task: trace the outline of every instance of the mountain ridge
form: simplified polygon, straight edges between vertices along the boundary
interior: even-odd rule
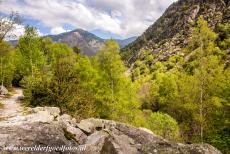
[[[71,47],[73,47],[77,46],[80,50],[83,55],[87,55],[90,56],[95,55],[97,51],[101,48],[106,40],[109,40],[101,38],[94,34],[85,30],[79,28],[68,32],[64,32],[59,34],[53,35],[48,35],[41,37],[43,38],[47,37],[51,38],[54,42],[64,43]],[[119,44],[120,48],[126,47],[125,46],[128,44],[134,41],[137,37],[134,36],[126,39],[113,39]],[[19,40],[11,40],[9,41],[12,45],[16,45],[18,41]]]
[[[186,0],[179,0],[168,7],[162,16],[154,23],[140,36],[133,42],[126,46],[123,50],[123,57],[128,65],[130,65],[138,59],[143,59],[143,51],[149,51],[153,55],[158,57],[155,58],[160,60],[167,59],[170,55],[175,54],[181,51],[183,47],[187,46],[187,39],[191,33],[196,22],[201,15],[205,17],[203,18],[208,21],[209,27],[214,30],[219,23],[229,23],[230,19],[230,6],[229,8],[230,3],[229,0],[192,0],[194,1]]]
[[[104,39],[99,37],[96,35],[85,30],[78,28],[80,29],[76,29],[69,32],[65,32],[60,34],[54,35],[47,35],[47,37],[49,37],[55,42],[60,42],[65,43],[71,47],[78,46],[79,48],[82,52],[82,54],[90,56],[95,55],[96,53],[104,43],[104,42],[109,39]],[[134,37],[136,36],[125,39],[115,39],[113,40],[117,41],[120,47],[121,48],[125,47],[128,44],[136,39],[137,37]]]

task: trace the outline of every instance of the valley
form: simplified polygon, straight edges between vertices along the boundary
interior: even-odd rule
[[[18,146],[51,146],[56,147],[64,146],[80,147],[81,151],[70,151],[52,150],[48,153],[123,154],[161,153],[172,154],[176,153],[185,154],[228,154],[230,145],[230,46],[230,0],[182,0],[170,1],[143,1],[143,5],[134,0],[119,2],[98,1],[94,3],[90,1],[79,1],[68,2],[61,0],[57,3],[51,0],[36,2],[38,9],[28,1],[22,3],[17,1],[11,2],[0,2],[0,7],[8,5],[20,10],[21,6],[31,7],[41,13],[42,18],[36,14],[23,10],[19,13],[12,12],[0,18],[0,95],[0,149],[11,145]],[[9,38],[16,38],[16,28],[23,24],[19,22],[21,14],[31,25],[24,26],[24,32],[15,40]],[[63,14],[55,18],[49,19],[52,15],[56,16],[54,6],[62,8]],[[46,11],[48,6],[51,11],[45,15],[40,10]],[[105,36],[113,38],[128,38],[126,39],[104,39]],[[97,35],[90,32],[98,28]],[[11,149],[2,152],[11,153]],[[45,35],[41,34],[50,31]],[[5,7],[1,7],[4,12]],[[27,153],[37,153],[31,151]],[[73,27],[82,27],[77,29]]]

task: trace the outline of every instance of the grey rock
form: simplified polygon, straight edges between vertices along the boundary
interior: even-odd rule
[[[75,139],[78,143],[79,144],[84,144],[85,140],[86,142],[87,135],[82,132],[81,130],[70,125],[66,128],[66,132],[67,131],[72,134],[73,134]]]
[[[56,115],[60,111],[56,108],[39,107],[37,108],[28,108],[30,114],[24,115],[18,115],[17,117],[6,119],[0,122],[0,149],[6,146],[48,146],[79,146],[83,147],[83,151],[50,151],[51,154],[62,153],[101,154],[130,154],[153,153],[176,154],[220,154],[219,151],[210,145],[206,144],[191,144],[191,145],[173,142],[168,141],[156,135],[149,130],[142,128],[138,128],[125,124],[109,120],[96,119],[92,118],[83,120],[76,124],[76,119],[72,118],[71,116],[66,114],[62,115]],[[28,152],[22,151],[18,152],[19,153],[35,153],[32,151]],[[4,151],[4,153],[16,153],[12,151]],[[44,153],[44,151],[36,152],[37,153]]]
[[[105,142],[109,135],[106,132],[102,131],[98,131],[94,133],[87,137],[86,144],[85,142],[86,150],[84,153],[85,154],[100,154],[102,153],[102,149],[105,144]]]
[[[132,43],[126,46],[123,51],[126,52],[131,52],[128,56],[124,57],[128,65],[131,66],[137,60],[143,60],[145,55],[144,51],[148,51],[152,52],[155,57],[155,61],[162,61],[166,60],[172,56],[171,54],[164,54],[164,52],[172,51],[176,48],[181,48],[175,53],[177,54],[181,53],[183,48],[187,47],[189,38],[199,17],[203,16],[208,23],[209,27],[214,31],[218,24],[230,24],[229,16],[230,12],[229,1],[219,0],[179,0],[170,6],[169,6],[160,18],[154,23],[140,36]],[[159,50],[163,51],[163,53],[159,54]]]
[[[103,120],[91,118],[89,119],[88,119],[80,121],[81,122],[77,124],[77,127],[86,132],[87,133],[92,133],[96,130],[100,130],[104,127]]]
[[[115,153],[120,154],[124,154],[128,153],[130,154],[134,154],[138,153],[138,149],[134,142],[134,140],[123,134],[117,135],[119,134],[113,134],[112,137],[106,139],[103,147],[101,153],[107,153],[111,152],[111,150]]]
[[[66,128],[67,130],[67,126],[68,128],[71,124],[74,128],[76,125],[76,119],[71,117],[71,116],[67,114],[63,114],[63,115],[57,117],[57,121],[64,127],[62,128]]]
[[[1,85],[0,88],[0,95],[7,95],[9,93],[7,89],[6,90],[5,86]]]
[[[55,117],[59,116],[60,112],[60,109],[57,107],[44,107],[44,110],[48,112]]]
[[[23,147],[29,147],[40,146],[44,147],[48,146],[52,146],[52,147],[65,145],[68,146],[76,146],[78,145],[74,142],[67,140],[60,125],[58,125],[54,123],[50,124],[40,123],[35,122],[37,123],[30,123],[22,125],[7,127],[0,127],[0,150],[4,147],[11,146],[18,147],[22,146]],[[44,153],[49,151],[43,151],[35,152],[29,151],[31,152],[21,151],[17,151],[21,154],[26,153]],[[59,153],[62,151],[51,151],[48,153],[54,154]],[[9,151],[5,151],[2,153],[17,153],[15,152]],[[61,152],[64,153],[70,153],[67,151],[65,152]]]
[[[103,142],[105,138],[108,137],[109,134],[104,131],[96,131],[96,132],[87,137],[87,140],[85,144],[89,144],[96,145],[101,142],[102,142],[103,139]]]
[[[57,107],[37,107],[33,108],[29,108],[27,109],[29,113],[37,113],[41,111],[44,111],[51,115],[53,115],[55,117],[59,116],[60,112],[60,109]]]
[[[50,112],[44,111],[39,111],[36,113],[25,116],[27,122],[36,122],[49,123],[53,121],[54,120],[54,116],[49,113]]]

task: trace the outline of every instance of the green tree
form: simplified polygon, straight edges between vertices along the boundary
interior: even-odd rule
[[[41,40],[39,37],[35,28],[27,26],[25,31],[25,35],[19,39],[19,42],[17,47],[19,54],[21,57],[21,61],[20,61],[22,64],[20,70],[24,75],[31,75],[33,78],[35,69],[37,69],[41,70],[43,67],[45,63],[45,58],[43,53],[41,49]]]
[[[45,56],[46,64],[40,72],[38,69],[34,70],[34,74],[35,78],[30,75],[25,77],[24,84],[26,85],[24,93],[31,98],[27,101],[27,105],[36,106],[56,106],[60,108],[62,113],[68,113],[80,119],[85,118],[92,117],[96,117],[97,115],[95,108],[95,99],[92,93],[95,85],[91,79],[93,79],[96,73],[92,67],[89,59],[80,55],[75,54],[71,48],[66,45],[58,43],[53,43],[49,38],[45,38],[40,45],[41,50]]]
[[[0,75],[1,79],[1,83],[2,87],[3,85],[7,86],[11,86],[11,82],[13,77],[14,67],[13,62],[12,64],[13,56],[13,51],[12,47],[8,44],[6,42],[2,41],[1,43],[0,41],[0,66],[1,64],[0,70],[1,74]]]
[[[197,23],[197,26],[194,31],[191,38],[190,43],[192,49],[196,56],[197,56],[198,66],[195,70],[195,71],[194,75],[198,82],[198,88],[199,94],[198,98],[199,106],[199,116],[198,120],[200,124],[200,139],[203,144],[203,136],[205,121],[205,106],[208,106],[207,101],[211,104],[212,101],[209,94],[210,90],[215,90],[213,89],[207,89],[209,88],[211,84],[215,83],[216,75],[217,72],[223,70],[223,69],[216,67],[219,63],[219,59],[220,58],[213,54],[220,52],[220,51],[215,45],[215,40],[217,39],[217,35],[209,29],[207,23],[203,18],[204,17],[200,17]],[[216,73],[211,73],[214,72]]]
[[[136,91],[134,86],[131,82],[130,78],[127,76],[125,74],[126,69],[123,63],[119,54],[119,47],[117,43],[112,40],[108,40],[110,41],[105,42],[105,46],[98,52],[95,58],[95,65],[100,75],[98,82],[97,96],[98,100],[98,109],[99,113],[102,118],[108,118],[125,122],[131,123],[135,118],[135,111],[137,111],[140,105],[137,100],[135,95]]]

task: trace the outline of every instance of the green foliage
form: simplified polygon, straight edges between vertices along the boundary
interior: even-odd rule
[[[46,67],[50,69],[45,77],[42,77],[39,83],[33,85],[35,86],[32,91],[32,98],[30,104],[34,106],[41,105],[48,105],[60,107],[62,113],[69,113],[80,119],[94,116],[98,115],[95,112],[95,100],[90,89],[94,89],[94,83],[88,82],[94,75],[93,69],[88,59],[75,55],[72,50],[65,45],[59,44],[54,43],[49,45],[52,46],[47,48],[52,52],[47,53],[47,59],[50,64]]]
[[[7,87],[9,87],[11,86],[12,78],[13,80],[13,75],[15,68],[13,64],[13,50],[10,46],[10,45],[3,41],[1,42],[0,43],[0,76],[1,82],[0,80],[1,85],[3,85]]]
[[[154,63],[154,58],[149,51],[143,51],[144,57],[140,57],[128,71],[121,58],[118,44],[112,40],[106,41],[104,46],[93,58],[85,57],[81,55],[78,47],[70,48],[66,45],[52,42],[50,38],[40,39],[34,28],[27,26],[25,35],[20,38],[18,46],[14,49],[4,42],[0,42],[0,51],[1,59],[0,78],[4,85],[9,86],[12,84],[24,87],[25,102],[25,106],[55,106],[60,107],[62,113],[68,113],[79,119],[91,117],[97,117],[125,122],[140,127],[145,127],[150,129],[155,133],[165,138],[172,140],[182,140],[186,142],[207,142],[217,147],[225,153],[229,153],[230,141],[230,124],[229,120],[230,98],[230,69],[225,63],[224,59],[228,56],[225,52],[229,47],[229,25],[220,25],[217,29],[219,35],[213,32],[208,26],[207,22],[201,16],[189,40],[188,45],[182,54],[175,55],[171,57],[166,61]],[[130,61],[132,59],[131,55],[127,55]],[[145,39],[141,38],[140,42]],[[131,53],[132,51],[124,53]]]
[[[25,75],[23,76],[29,75],[34,76],[34,71],[37,69],[41,70],[44,65],[45,61],[45,58],[43,53],[41,49],[41,40],[38,35],[36,29],[32,27],[27,27],[25,31],[25,35],[19,39],[19,42],[17,47],[18,53],[19,58],[20,56],[20,68],[17,69],[20,70],[21,74]]]
[[[175,119],[174,119],[170,116],[166,114],[159,112],[153,112],[155,113],[151,113],[150,117],[148,118],[149,128],[156,134],[168,139],[178,139],[179,135],[179,128],[177,123]]]
[[[73,50],[76,54],[80,54],[81,52],[79,47],[78,46],[74,46],[73,49]]]
[[[118,120],[123,122],[127,122],[131,123],[135,116],[135,111],[137,111],[139,107],[139,104],[136,99],[135,94],[135,88],[132,84],[130,79],[125,74],[126,69],[123,63],[119,54],[119,45],[114,41],[110,40],[105,43],[104,49],[103,47],[97,54],[95,58],[95,65],[97,69],[100,76],[98,80],[97,93],[98,107],[99,113],[101,117],[106,118]]]
[[[142,74],[140,70],[143,68],[143,61],[137,60],[134,66],[133,77],[135,74],[135,82],[140,84],[140,88],[138,93],[139,99],[142,104],[142,109],[149,109],[154,112],[158,111],[164,113],[166,113],[176,119],[180,128],[180,137],[186,142],[206,142],[213,145],[225,153],[229,153],[229,121],[230,117],[228,113],[229,111],[230,94],[229,69],[224,63],[225,53],[222,51],[229,47],[227,46],[220,46],[220,40],[227,42],[229,38],[227,25],[221,27],[219,36],[212,31],[208,26],[206,21],[201,17],[200,17],[189,40],[189,44],[184,53],[184,57],[180,55],[176,55],[163,62],[157,62],[149,67],[151,72],[145,73],[152,78],[146,79],[146,75]],[[147,124],[145,127],[150,128]],[[219,45],[221,49],[218,48]]]
[[[220,48],[225,49],[229,49],[230,47],[230,24],[224,24],[226,25],[219,24],[217,27],[217,31],[219,34],[218,38],[217,43],[218,44]]]

